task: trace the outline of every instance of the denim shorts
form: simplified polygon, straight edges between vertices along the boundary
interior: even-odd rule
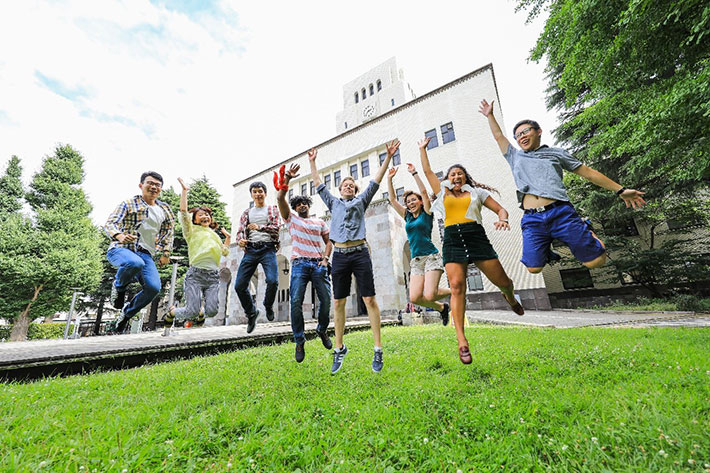
[[[582,262],[589,262],[604,254],[605,250],[600,241],[593,236],[591,230],[582,220],[570,202],[540,212],[524,213],[521,224],[523,239],[523,255],[521,261],[526,267],[536,268],[544,267],[548,260],[549,248],[553,239],[558,239],[567,245],[575,257]]]

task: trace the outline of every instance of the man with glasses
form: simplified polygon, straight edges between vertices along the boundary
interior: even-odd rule
[[[606,261],[606,252],[603,244],[579,216],[569,200],[562,180],[563,170],[572,172],[603,188],[616,193],[625,203],[627,207],[639,208],[644,205],[643,192],[621,186],[603,174],[584,165],[564,149],[541,145],[542,130],[537,122],[532,120],[522,120],[513,127],[514,136],[521,149],[514,148],[504,135],[493,114],[493,101],[489,104],[484,98],[478,110],[487,118],[493,136],[510,167],[517,187],[517,195],[524,213],[521,223],[523,238],[523,255],[521,261],[531,273],[539,273],[552,256],[550,246],[553,239],[558,239],[569,247],[573,255],[589,268],[602,267]]]
[[[121,312],[114,323],[107,327],[107,333],[111,334],[123,332],[131,318],[152,301],[160,293],[161,283],[154,259],[158,255],[158,265],[168,265],[173,243],[174,223],[174,216],[168,204],[157,199],[161,193],[163,182],[162,176],[156,172],[148,171],[141,175],[139,187],[142,193],[122,202],[111,214],[102,229],[111,240],[107,254],[108,262],[117,269],[111,294],[111,304]],[[133,281],[139,281],[143,289],[129,302],[125,303],[126,288]]]

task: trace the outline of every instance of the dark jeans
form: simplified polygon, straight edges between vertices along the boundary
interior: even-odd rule
[[[247,247],[238,269],[235,285],[235,289],[244,310],[249,317],[256,313],[256,308],[249,290],[249,282],[260,263],[265,276],[266,284],[266,288],[264,300],[264,305],[267,311],[271,311],[278,289],[278,271],[276,255],[276,249],[269,247],[264,247],[255,249]]]
[[[161,281],[155,264],[151,255],[141,251],[135,252],[126,248],[117,247],[108,250],[107,257],[110,264],[118,269],[114,283],[118,290],[125,290],[126,286],[137,279],[142,286],[142,290],[124,308],[125,319],[129,319],[150,303],[158,294],[161,289]]]
[[[317,331],[322,332],[327,330],[329,323],[331,289],[327,266],[321,266],[317,260],[302,258],[298,258],[292,261],[290,284],[290,307],[291,325],[295,342],[300,343],[305,342],[303,310],[303,303],[305,290],[309,280],[315,289],[319,303]]]

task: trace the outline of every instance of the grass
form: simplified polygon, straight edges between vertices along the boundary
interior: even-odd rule
[[[702,312],[706,313],[710,312],[710,298],[696,298],[691,296],[692,303],[689,307],[687,302],[683,303],[682,298],[687,296],[681,296],[681,299],[657,299],[641,298],[635,303],[623,303],[619,301],[609,305],[600,305],[580,307],[580,309],[587,309],[611,311],[689,311]]]
[[[340,374],[329,375],[331,357],[315,339],[306,345],[306,361],[298,366],[293,359],[293,344],[247,349],[232,353],[127,370],[1,386],[0,471],[25,472],[61,471],[66,472],[383,471],[554,471],[708,471],[710,462],[710,329],[588,329],[560,330],[474,326],[467,330],[474,360],[468,367],[458,361],[453,328],[432,326],[384,328],[385,367],[379,375],[371,373],[372,342],[367,331],[345,336],[350,351]]]

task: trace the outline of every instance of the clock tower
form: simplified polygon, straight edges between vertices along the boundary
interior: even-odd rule
[[[344,105],[343,110],[336,114],[336,133],[340,134],[371,120],[416,98],[408,83],[404,79],[404,72],[397,67],[396,58],[393,57],[343,86],[343,95]]]

